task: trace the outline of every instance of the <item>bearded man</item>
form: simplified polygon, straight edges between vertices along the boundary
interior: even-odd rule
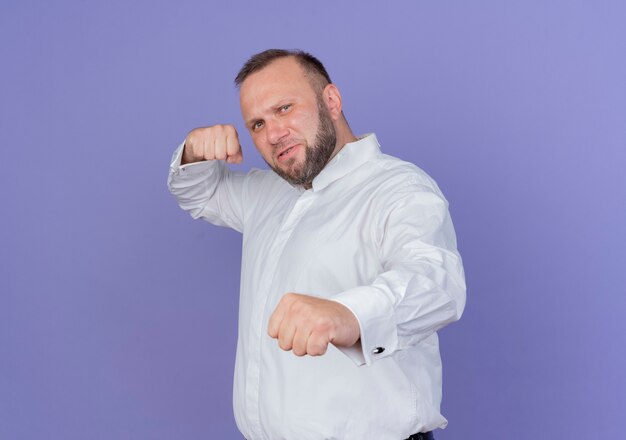
[[[436,330],[460,318],[465,304],[465,280],[447,201],[434,181],[417,166],[381,153],[375,134],[355,138],[342,111],[342,97],[320,61],[306,52],[271,49],[255,55],[244,65],[234,81],[240,89],[240,104],[244,122],[258,151],[273,171],[253,169],[247,173],[232,172],[226,164],[241,163],[243,158],[236,128],[227,124],[193,129],[173,155],[168,182],[170,190],[190,216],[235,229],[243,234],[239,324],[233,399],[236,424],[246,439],[366,439],[392,440],[433,438],[431,431],[448,423],[441,413],[441,364]]]

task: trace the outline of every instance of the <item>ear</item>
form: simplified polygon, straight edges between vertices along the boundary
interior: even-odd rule
[[[333,83],[327,84],[322,93],[323,100],[329,112],[332,119],[337,120],[341,117],[342,113],[342,99],[340,93],[338,89]]]

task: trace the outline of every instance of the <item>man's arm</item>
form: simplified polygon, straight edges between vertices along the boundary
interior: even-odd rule
[[[231,172],[223,163],[241,163],[243,158],[236,130],[232,125],[218,125],[214,126],[198,128],[191,131],[181,146],[175,151],[170,167],[168,179],[168,189],[176,197],[181,208],[189,212],[194,219],[201,218],[217,225],[230,227],[241,232],[243,228],[243,213],[242,190],[245,178],[243,174]]]
[[[465,282],[461,258],[456,249],[456,240],[446,201],[439,191],[419,184],[408,184],[390,195],[378,212],[379,249],[382,271],[371,284],[353,288],[327,299],[295,294],[285,294],[271,317],[268,331],[270,336],[277,339],[281,348],[288,350],[293,349],[295,354],[321,355],[325,353],[328,343],[333,343],[359,365],[368,364],[416,344],[442,327],[460,318],[465,304]]]
[[[427,188],[420,184],[409,184],[391,194],[386,205],[380,212],[378,229],[381,233],[379,251],[383,270],[370,285],[359,286],[331,297],[351,310],[358,319],[360,328],[360,346],[342,350],[359,365],[368,364],[416,344],[446,325],[459,319],[464,309],[466,296],[465,278],[461,258],[456,248],[456,238],[446,201],[438,190]]]

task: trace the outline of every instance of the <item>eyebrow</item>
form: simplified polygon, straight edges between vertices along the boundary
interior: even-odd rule
[[[254,124],[256,122],[262,119],[257,118],[253,118],[246,121],[246,126],[250,126]]]
[[[272,111],[283,106],[284,105],[293,103],[293,99],[287,98],[282,98],[284,99],[279,99],[276,103],[270,106],[270,108]],[[248,119],[247,124],[251,125],[258,121],[262,121],[264,119],[261,117],[255,117]]]
[[[273,105],[269,107],[274,110],[283,106],[284,105],[288,104],[292,104],[294,100],[292,97],[286,97],[280,99],[274,104]],[[264,119],[261,117],[253,117],[246,121],[247,126],[249,126],[258,121]]]

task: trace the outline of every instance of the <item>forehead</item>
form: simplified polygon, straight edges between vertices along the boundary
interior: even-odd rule
[[[264,110],[266,106],[272,106],[282,99],[291,98],[305,98],[316,97],[304,70],[294,57],[284,57],[276,60],[262,69],[249,75],[242,84],[240,90],[240,105],[245,117],[247,112]]]

